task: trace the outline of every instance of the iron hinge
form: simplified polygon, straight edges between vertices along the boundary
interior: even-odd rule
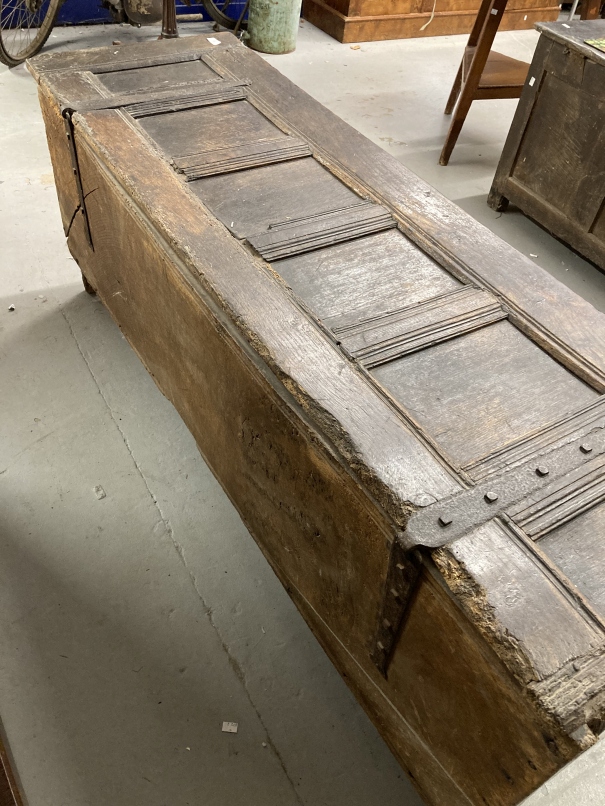
[[[507,469],[493,474],[475,486],[419,509],[412,514],[405,530],[392,543],[378,625],[370,652],[374,664],[385,677],[414,594],[422,563],[421,547],[428,550],[442,547],[458,539],[471,530],[495,518],[502,517],[512,521],[525,531],[529,538],[536,539],[570,519],[605,500],[605,419],[600,419],[568,436],[565,442],[549,449],[535,452]]]
[[[67,138],[70,152],[73,172],[76,183],[79,201],[79,206],[72,219],[72,225],[78,212],[83,216],[84,223],[87,240],[92,250],[94,251],[88,214],[85,202],[85,198],[75,142],[74,128],[72,118],[73,110],[69,109],[64,109],[63,114]]]
[[[379,615],[379,621],[370,652],[372,660],[383,676],[387,677],[387,670],[406,616],[421,569],[421,561],[420,552],[407,552],[398,535],[391,545],[383,599]]]
[[[470,530],[509,511],[514,505],[543,490],[547,492],[549,488],[564,487],[567,479],[571,480],[575,474],[605,455],[605,427],[601,423],[588,433],[582,433],[568,443],[546,452],[537,453],[515,467],[495,475],[477,485],[415,512],[410,518],[403,539],[404,545],[408,551],[420,546],[432,549],[442,547],[462,536]]]

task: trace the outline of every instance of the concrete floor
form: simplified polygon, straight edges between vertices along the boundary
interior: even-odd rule
[[[35,87],[24,68],[0,69],[0,445],[0,557],[0,709],[30,806],[421,806],[421,801],[315,641],[197,452],[195,444],[172,408],[159,392],[98,301],[83,293],[77,268],[65,246]],[[441,113],[463,48],[463,36],[364,44],[357,51],[338,43],[304,23],[296,53],[267,60],[493,230],[604,310],[605,276],[518,213],[494,214],[484,202],[516,104],[508,100],[475,103],[448,169],[436,163],[448,123]],[[599,744],[525,802],[525,806],[605,805],[604,750]],[[100,26],[56,30],[47,47],[88,47],[157,37],[157,29]],[[533,31],[499,34],[500,50],[529,60],[538,37]],[[238,734],[222,733],[222,721],[239,722]]]

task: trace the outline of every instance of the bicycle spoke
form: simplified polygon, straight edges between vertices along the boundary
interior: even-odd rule
[[[11,10],[5,23],[3,27],[5,27],[8,29],[12,28],[15,16],[19,10],[19,5],[15,5],[13,9]]]
[[[36,0],[30,0],[33,6],[28,6],[28,0],[0,0],[0,60],[12,66],[37,52],[48,36],[58,10],[58,0],[42,0],[40,7],[35,7]]]
[[[26,10],[22,5],[18,10],[19,12],[17,18],[14,23],[14,27],[18,30],[20,30],[26,17]]]

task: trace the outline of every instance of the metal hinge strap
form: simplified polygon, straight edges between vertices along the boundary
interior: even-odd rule
[[[471,530],[499,516],[521,528],[530,540],[537,540],[552,530],[605,500],[605,418],[600,418],[575,432],[569,441],[552,449],[537,452],[512,468],[483,480],[477,485],[414,512],[409,521],[405,532],[397,537],[392,546],[378,625],[371,651],[372,661],[385,677],[416,587],[422,560],[418,547],[433,549],[442,547],[458,539]]]
[[[79,211],[83,217],[87,240],[92,250],[94,251],[88,215],[86,207],[81,175],[75,143],[74,128],[72,118],[73,110],[65,109],[63,114],[71,158],[73,172],[76,183],[79,201],[79,208],[75,211],[72,223]]]
[[[388,667],[404,623],[421,571],[421,560],[416,554],[407,552],[398,536],[391,547],[382,605],[380,610],[377,628],[370,651],[371,659],[383,676],[387,676]]]
[[[596,427],[564,445],[547,452],[537,454],[515,468],[493,476],[477,485],[431,505],[414,513],[411,517],[404,536],[405,545],[410,550],[416,547],[439,548],[460,537],[470,530],[510,510],[513,506],[542,491],[544,496],[549,495],[549,490],[564,486],[579,474],[588,473],[594,468],[603,466],[605,453],[605,422],[601,421]]]

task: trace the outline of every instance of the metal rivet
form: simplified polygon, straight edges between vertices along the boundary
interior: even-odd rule
[[[584,443],[580,445],[580,451],[585,454],[591,453],[593,449],[591,445],[587,443]]]
[[[402,572],[405,570],[405,566],[402,564],[401,563],[397,563],[396,566],[397,570],[401,572]]]
[[[386,630],[390,630],[392,629],[392,625],[391,623],[388,619],[384,619],[383,622],[383,626]]]
[[[492,492],[487,492],[484,496],[485,501],[488,503],[493,503],[498,500],[498,496],[496,493]]]
[[[446,515],[443,515],[438,518],[438,522],[441,527],[445,527],[451,524],[452,522],[452,518]]]
[[[542,477],[547,476],[549,473],[549,469],[543,466],[538,466],[535,471],[538,476]]]
[[[381,643],[383,642],[378,641],[377,644],[377,646],[379,650],[384,652],[385,650],[385,646]]]
[[[390,592],[392,596],[396,599],[400,599],[400,594],[395,588],[391,588]]]

